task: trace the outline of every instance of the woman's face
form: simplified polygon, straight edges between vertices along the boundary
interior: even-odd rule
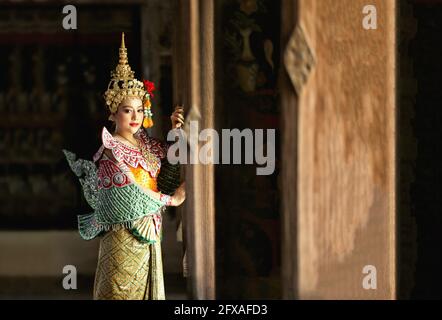
[[[141,99],[134,97],[126,97],[120,104],[117,111],[114,115],[116,126],[116,131],[135,134],[141,126],[143,121],[143,108]]]

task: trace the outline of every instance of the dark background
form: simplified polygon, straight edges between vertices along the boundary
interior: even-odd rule
[[[400,77],[399,134],[398,138],[399,146],[399,231],[400,246],[399,255],[399,297],[417,299],[442,299],[442,259],[441,255],[442,233],[442,211],[441,170],[442,164],[440,156],[442,116],[441,106],[442,96],[442,48],[441,44],[442,26],[442,1],[401,1],[399,41]]]
[[[0,33],[0,95],[4,96],[0,104],[2,115],[0,119],[0,138],[3,142],[0,154],[0,202],[0,230],[76,229],[76,214],[92,211],[84,200],[79,183],[70,171],[61,150],[66,149],[75,153],[81,158],[90,160],[101,144],[101,129],[106,125],[110,128],[106,109],[102,97],[110,79],[110,72],[118,64],[118,50],[121,40],[121,30],[126,33],[126,45],[129,49],[129,63],[137,75],[141,75],[140,38],[140,18],[139,7],[134,5],[119,6],[77,5],[78,30],[65,30],[61,27],[62,5],[51,4],[37,5],[0,5],[2,29]],[[39,82],[42,88],[37,94],[34,89]],[[62,103],[66,104],[64,111],[58,109]],[[40,103],[43,96],[48,98]]]

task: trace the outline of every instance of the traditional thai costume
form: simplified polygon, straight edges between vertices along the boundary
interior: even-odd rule
[[[77,158],[72,152],[63,150],[71,169],[78,176],[88,203],[94,209],[94,213],[78,216],[79,233],[83,239],[90,240],[102,235],[94,284],[94,299],[165,299],[161,246],[162,232],[162,215],[166,206],[170,204],[170,196],[164,195],[158,201],[142,189],[148,189],[158,192],[157,180],[161,167],[161,161],[166,158],[168,145],[148,136],[142,127],[133,137],[138,141],[139,148],[128,145],[114,138],[104,127],[102,133],[102,145],[91,161]],[[123,35],[122,45],[120,49],[120,60],[105,95],[106,102],[111,112],[115,112],[123,99],[128,96],[136,96],[143,100],[146,109],[144,125],[151,126],[150,99],[151,92],[139,81],[134,78],[134,74],[127,62],[127,55]]]

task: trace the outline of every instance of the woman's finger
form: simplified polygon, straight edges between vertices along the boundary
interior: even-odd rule
[[[172,115],[171,118],[173,120],[180,120],[184,121],[185,120],[184,116],[180,115]]]

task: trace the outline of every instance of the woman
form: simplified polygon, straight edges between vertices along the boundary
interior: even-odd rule
[[[154,85],[148,81],[142,82],[135,79],[127,60],[127,51],[125,47],[123,33],[119,63],[114,72],[104,97],[111,113],[109,119],[115,123],[115,130],[113,134],[103,127],[102,136],[103,144],[93,158],[94,162],[81,159],[76,160],[74,154],[63,150],[72,169],[78,177],[83,188],[86,199],[95,211],[91,214],[78,216],[79,232],[84,239],[89,240],[102,234],[94,285],[94,299],[165,299],[163,272],[161,250],[162,214],[166,206],[180,206],[186,198],[183,182],[171,197],[158,191],[157,178],[161,168],[161,160],[167,156],[167,145],[147,135],[144,129],[153,125],[150,109],[150,99],[153,95]],[[172,128],[179,128],[184,124],[183,107],[177,107],[171,116]]]

